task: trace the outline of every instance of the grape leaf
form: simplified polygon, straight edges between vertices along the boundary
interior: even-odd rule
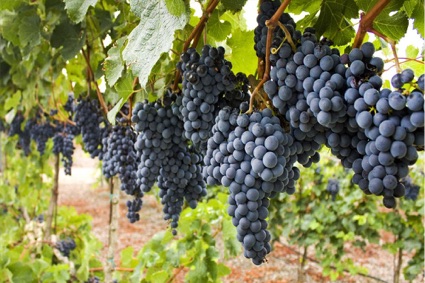
[[[306,12],[312,14],[316,14],[320,9],[321,0],[292,0],[289,5],[288,8],[288,12],[296,14],[301,14],[302,12]]]
[[[90,6],[94,6],[96,4],[97,0],[65,0],[65,8],[69,17],[72,21],[76,23],[80,23],[84,18],[86,14],[88,9]]]
[[[162,53],[168,51],[172,45],[175,31],[184,27],[188,19],[186,13],[179,17],[174,16],[170,14],[163,0],[157,1],[130,0],[130,4],[132,10],[141,20],[138,26],[132,31],[128,37],[128,43],[123,52],[123,57],[127,64],[139,78],[139,82],[143,88],[146,84],[150,73],[152,69]]]
[[[4,0],[0,1],[0,11],[3,10],[13,10],[21,5],[24,2],[21,0]]]
[[[176,16],[180,16],[188,11],[187,7],[184,2],[183,0],[165,0],[165,3],[167,7],[170,14]]]
[[[411,45],[408,45],[406,48],[406,56],[409,58],[415,58],[417,57],[419,53],[419,49]]]
[[[407,0],[398,0],[396,1],[390,1],[380,13],[381,14],[385,14],[387,15],[392,12],[397,11],[403,6],[403,3]],[[366,12],[370,10],[379,0],[355,0],[356,4],[357,4],[358,8]]]
[[[8,11],[1,11],[0,14],[0,28],[2,37],[11,42],[16,46],[19,46],[20,42],[18,34],[19,32],[19,21],[15,20],[18,18],[18,14],[14,12]]]
[[[212,13],[212,14],[208,21],[207,26],[208,35],[212,37],[217,41],[222,41],[226,39],[227,37],[231,32],[232,27],[230,23],[226,21],[222,20],[220,20],[220,15],[218,10],[217,10]]]
[[[231,47],[232,51],[228,58],[232,63],[233,68],[232,68],[235,73],[244,71],[243,72],[247,74],[254,74],[257,67],[257,58],[252,44],[254,35],[253,31],[244,31],[237,29],[232,32],[232,37],[227,40],[227,44]]]
[[[4,110],[8,110],[12,108],[14,108],[18,106],[21,100],[21,91],[17,90],[13,95],[8,97],[5,102],[4,106]]]
[[[222,0],[221,3],[222,4],[224,9],[228,10],[234,13],[239,11],[243,8],[247,1],[248,0]]]
[[[220,18],[225,21],[229,22],[232,25],[233,29],[238,28],[245,31],[246,29],[247,31],[247,26],[246,22],[243,17],[241,13],[236,13],[226,12],[222,14]]]
[[[412,17],[411,16],[414,10],[418,3],[418,0],[406,0],[403,5],[403,9],[406,13],[408,17]]]
[[[414,27],[422,37],[423,38],[425,38],[424,16],[424,2],[423,0],[419,0],[418,3],[411,16],[414,20],[413,25]]]
[[[121,76],[124,69],[124,62],[122,58],[121,54],[126,38],[122,37],[116,41],[116,44],[110,48],[108,52],[108,56],[105,60],[104,65],[105,76],[109,86],[113,86]]]
[[[316,30],[319,35],[322,35],[334,41],[335,45],[343,45],[349,42],[354,35],[354,30],[351,25],[347,20],[343,14],[348,13],[350,16],[353,12],[355,3],[351,0],[340,1],[338,0],[324,0],[321,8],[319,16],[315,25]]]
[[[408,19],[406,15],[402,12],[398,12],[394,15],[390,16],[384,13],[382,13],[374,20],[373,24],[374,28],[390,38],[397,41],[402,38],[405,34],[407,30],[408,26]]]
[[[41,39],[40,28],[39,30],[40,24],[40,20],[39,16],[34,11],[30,10],[22,13],[20,22],[18,36],[19,34],[20,42],[21,46],[25,46],[29,43],[31,47],[39,44]]]
[[[133,92],[133,81],[134,79],[132,75],[128,73],[123,77],[118,82],[115,86],[115,88],[120,98],[118,102],[115,105],[110,111],[108,111],[107,117],[109,122],[113,125],[115,125],[115,118],[117,114],[118,114],[122,107],[128,100],[128,99]]]
[[[84,44],[85,40],[85,33],[81,29],[80,25],[74,25],[67,21],[65,21],[55,27],[50,40],[52,47],[57,48],[63,47],[61,52],[64,59],[68,60],[72,58],[77,54],[78,54]]]

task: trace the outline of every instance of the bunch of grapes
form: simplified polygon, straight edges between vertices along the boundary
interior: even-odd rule
[[[183,123],[173,112],[171,105],[163,105],[159,102],[149,103],[146,101],[143,103],[137,103],[133,111],[132,122],[136,123],[135,127],[136,131],[141,133],[137,137],[135,147],[140,158],[137,174],[138,182],[140,189],[144,192],[150,191],[158,177],[160,169],[166,161],[166,158],[171,155],[171,150],[174,144],[180,144],[184,142],[183,133]],[[173,103],[173,107],[177,107]]]
[[[237,237],[244,247],[244,255],[252,260],[254,264],[261,264],[271,249],[270,242],[270,233],[266,230],[267,226],[266,220],[268,213],[269,198],[281,192],[293,193],[295,186],[294,182],[299,176],[297,169],[293,170],[293,164],[296,160],[292,137],[284,132],[277,117],[273,116],[270,109],[266,109],[260,112],[255,112],[250,115],[245,114],[237,115],[230,109],[223,108],[220,112],[214,130],[214,134],[209,140],[208,144],[210,148],[205,159],[207,166],[204,170],[204,177],[211,183],[219,183],[229,188],[230,193],[229,200],[229,214],[233,219],[233,223],[237,228]]]
[[[189,146],[184,136],[183,121],[179,118],[178,113],[181,106],[181,100],[175,101],[175,96],[168,92],[163,98],[164,105],[160,102],[148,103],[149,102],[137,103],[133,111],[132,121],[136,123],[135,129],[140,132],[135,145],[140,159],[137,175],[139,181],[140,189],[145,192],[149,191],[155,182],[158,182],[158,186],[160,190],[159,195],[164,206],[163,211],[165,220],[171,220],[171,225],[174,235],[185,198],[191,207],[195,208],[199,199],[206,194],[206,186],[202,176],[202,166],[201,168],[202,157],[194,148]]]
[[[34,124],[30,130],[31,139],[35,141],[37,145],[37,149],[41,156],[42,155],[43,155],[45,151],[47,141],[55,135],[56,129],[49,120],[45,120],[47,121],[39,121],[38,123]]]
[[[137,154],[134,145],[136,139],[136,135],[130,126],[116,124],[112,129],[109,136],[105,137],[104,140],[105,152],[103,156],[102,171],[105,177],[108,178],[118,175],[120,180],[120,189],[127,194],[135,197],[135,200],[127,204],[128,210],[129,210],[127,216],[132,223],[140,219],[137,212],[140,210],[142,205],[141,198],[143,194],[137,183]]]
[[[53,138],[53,153],[57,155],[61,154],[62,158],[61,159],[63,164],[65,175],[71,175],[71,169],[73,162],[73,155],[75,148],[73,142],[75,137],[74,133],[76,128],[70,125],[65,126],[59,126]]]
[[[257,22],[258,24],[254,31],[254,48],[256,52],[257,57],[264,59],[266,52],[266,45],[267,35],[268,29],[266,25],[266,21],[270,19],[275,13],[279,7],[281,3],[280,1],[276,1],[266,0],[267,1],[262,1],[257,18]],[[279,20],[287,29],[289,31],[292,38],[296,39],[300,37],[300,32],[295,30],[296,25],[294,21],[289,14],[284,13],[280,16]],[[284,31],[278,27],[273,31],[273,35],[272,48],[277,48],[282,40],[285,36]]]
[[[69,257],[71,251],[75,249],[76,248],[76,244],[75,242],[72,238],[68,238],[64,240],[60,240],[57,242],[55,247],[59,250],[62,255],[66,257]]]
[[[102,140],[107,133],[108,127],[107,121],[102,114],[99,104],[97,100],[87,99],[80,99],[75,110],[74,120],[77,126],[81,131],[84,147],[85,150],[89,153],[92,158],[99,156],[99,160],[103,158],[102,153]]]
[[[419,194],[420,188],[420,186],[413,183],[412,179],[409,177],[407,177],[402,180],[402,184],[404,185],[405,189],[405,194],[404,198],[408,200],[413,200],[413,201],[417,200]]]
[[[192,142],[199,152],[206,152],[206,143],[211,134],[211,129],[214,122],[214,114],[216,114],[219,100],[226,92],[230,96],[235,96],[232,93],[236,86],[237,79],[231,70],[231,63],[224,59],[224,48],[220,47],[216,48],[205,44],[200,55],[194,49],[190,49],[182,55],[178,66],[182,72],[183,79],[182,86],[182,90],[183,96],[181,102],[180,111],[184,124],[184,137]],[[248,98],[243,96],[238,99],[241,100]],[[245,79],[242,77],[242,84]]]
[[[11,137],[12,136],[17,135],[18,137],[18,146],[23,150],[25,155],[29,155],[31,151],[30,146],[31,137],[30,134],[30,130],[32,126],[34,123],[33,119],[28,119],[25,125],[23,130],[21,127],[23,126],[21,126],[24,121],[24,116],[19,111],[15,116],[11,123],[8,135]]]
[[[340,189],[339,182],[337,179],[329,179],[328,182],[326,189],[331,195],[332,199],[332,201],[335,201],[336,197],[339,192]]]

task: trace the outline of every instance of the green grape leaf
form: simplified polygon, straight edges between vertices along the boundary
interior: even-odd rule
[[[406,48],[405,53],[406,51],[406,56],[409,58],[415,58],[417,57],[419,53],[419,49],[411,45],[408,45]]]
[[[30,10],[22,13],[20,22],[18,34],[20,39],[21,46],[25,46],[29,43],[31,47],[39,44],[41,39],[40,28],[39,30],[40,24],[40,20],[39,16],[34,11]]]
[[[248,74],[254,74],[257,67],[257,59],[253,45],[253,39],[254,35],[253,31],[244,31],[237,29],[232,32],[232,37],[227,40],[227,43],[232,50],[230,54],[228,60],[232,61],[232,69],[234,73],[241,72]]]
[[[183,0],[165,0],[165,3],[170,14],[174,16],[180,16],[186,13],[187,13],[188,9],[186,8],[188,8],[185,4]]]
[[[8,11],[0,11],[0,28],[2,37],[9,41],[13,43],[13,45],[18,46],[20,45],[19,35],[19,27],[20,21],[16,20],[18,18],[18,14],[14,12]]]
[[[374,28],[390,38],[397,41],[402,38],[405,34],[407,30],[408,26],[408,19],[406,15],[402,12],[398,12],[394,15],[390,16],[384,13],[382,13],[374,20],[373,24]]]
[[[72,21],[76,23],[80,23],[84,18],[90,6],[94,6],[96,4],[97,0],[65,0],[65,8],[69,17]]]
[[[418,0],[405,0],[404,4],[403,5],[403,9],[406,13],[408,17],[412,17],[411,16],[418,3]]]
[[[50,39],[51,44],[53,48],[58,48],[62,47],[61,53],[64,59],[67,60],[72,59],[75,55],[79,53],[84,44],[85,40],[85,34],[79,25],[74,25],[69,22],[63,22],[56,26],[54,30]]]
[[[124,104],[128,101],[128,99],[133,92],[133,82],[134,78],[131,74],[127,74],[119,80],[115,86],[115,88],[120,98],[118,102],[115,105],[110,111],[108,111],[107,117],[109,122],[113,125],[115,125],[115,118],[116,116],[119,112]]]
[[[234,13],[239,11],[243,8],[247,1],[248,0],[222,0],[220,1],[223,6],[224,10],[228,10]]]
[[[183,28],[187,22],[188,18],[185,14],[179,17],[174,16],[170,14],[163,0],[157,1],[130,0],[130,4],[134,13],[139,16],[141,20],[138,26],[132,31],[128,37],[128,43],[123,52],[123,57],[127,64],[139,78],[140,86],[145,87],[152,69],[163,52],[168,52],[172,45],[175,31]]]
[[[7,98],[4,105],[4,110],[6,110],[6,111],[12,108],[14,108],[18,106],[21,100],[21,97],[22,95],[20,90],[18,90],[12,95]]]
[[[130,246],[121,251],[121,263],[123,267],[133,267],[131,263],[132,263],[133,259],[134,249],[134,247]]]
[[[390,1],[380,13],[380,15],[385,14],[385,15],[389,15],[390,13],[395,11],[399,11],[405,1],[406,0],[399,0],[395,1]],[[357,4],[358,8],[366,12],[370,10],[377,2],[382,0],[355,0],[356,4]]]
[[[163,282],[167,282],[167,280],[169,277],[169,275],[167,271],[165,270],[159,270],[151,275],[154,280],[159,283]]]
[[[414,20],[413,25],[414,27],[422,37],[423,38],[425,38],[424,16],[424,0],[419,0],[417,5],[416,8],[417,9],[414,9],[411,16]]]
[[[296,14],[301,14],[302,12],[306,12],[310,14],[315,14],[320,10],[321,0],[295,0],[291,1],[288,7],[288,12]]]
[[[118,39],[114,45],[108,51],[108,56],[105,60],[103,68],[104,68],[105,76],[109,86],[113,86],[121,76],[124,69],[124,61],[121,55],[126,38],[122,37],[123,38]]]
[[[232,27],[230,23],[226,21],[220,19],[220,15],[218,10],[217,10],[212,13],[212,14],[207,23],[207,29],[208,35],[215,39],[217,41],[222,41],[226,39],[227,37],[231,32]]]
[[[9,271],[11,271],[13,275],[13,282],[36,282],[36,278],[34,273],[32,269],[27,265],[19,261],[18,261],[14,263],[13,263],[8,266]]]
[[[24,2],[21,0],[4,0],[0,1],[0,11],[3,10],[13,10],[21,5]]]
[[[344,15],[347,13],[350,15],[355,8],[355,3],[351,0],[339,1],[341,0],[324,0],[321,8],[319,16],[315,24],[315,27],[318,34],[326,37],[334,41],[335,45],[343,45],[349,42],[354,35],[354,30]]]
[[[217,266],[217,275],[219,278],[229,275],[231,273],[231,269],[225,265],[221,263],[218,263]]]
[[[223,13],[220,18],[225,21],[229,22],[232,26],[233,30],[234,29],[238,28],[245,31],[246,29],[247,31],[247,26],[246,22],[241,13],[232,13],[228,11],[228,12]]]

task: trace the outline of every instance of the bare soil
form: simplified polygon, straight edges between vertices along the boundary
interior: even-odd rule
[[[59,205],[74,206],[79,213],[85,213],[92,216],[92,231],[104,245],[102,254],[105,258],[107,249],[108,235],[110,194],[106,183],[101,183],[99,164],[78,149],[74,157],[74,165],[72,169],[72,176],[66,176],[61,169],[59,189]],[[254,265],[242,255],[224,262],[231,268],[232,273],[225,278],[223,282],[272,283],[304,282],[311,283],[333,282],[329,279],[322,275],[322,269],[318,263],[311,261],[307,261],[304,267],[304,272],[299,271],[301,248],[288,245],[284,238],[277,242],[268,257],[268,263],[258,267]],[[167,224],[162,218],[161,204],[152,196],[146,194],[140,216],[141,220],[134,224],[130,224],[125,216],[126,209],[125,202],[127,198],[124,194],[120,194],[120,212],[118,245],[116,264],[119,265],[118,255],[122,249],[132,245],[136,252],[158,232],[167,229]],[[381,281],[360,275],[352,276],[346,275],[334,282],[347,283],[358,283],[393,282],[394,256],[377,245],[371,244],[364,250],[347,246],[347,256],[351,258],[357,263],[367,267],[372,276],[380,279]],[[393,237],[389,234],[383,234],[383,241],[392,241]],[[183,282],[184,277],[181,273],[173,282]],[[424,278],[419,278],[413,282],[424,282]],[[314,256],[314,250],[308,250],[308,254]],[[404,262],[408,262],[408,254],[404,258]]]

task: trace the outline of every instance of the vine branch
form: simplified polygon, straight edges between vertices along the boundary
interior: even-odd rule
[[[270,19],[271,20],[266,21],[266,25],[268,28],[266,44],[266,48],[265,65],[264,72],[261,80],[256,87],[252,93],[250,99],[249,110],[245,113],[252,113],[254,107],[254,103],[257,98],[258,94],[260,94],[260,99],[264,101],[268,101],[268,98],[264,98],[262,94],[258,91],[270,77],[270,68],[271,70],[270,61],[270,57],[271,49],[270,51],[272,41],[273,31],[279,23],[280,16],[281,16],[291,1],[292,0],[284,0],[278,9],[275,13]]]
[[[89,84],[90,86],[90,82],[93,82],[95,86],[96,90],[96,93],[100,104],[105,114],[109,113],[108,112],[108,108],[103,97],[98,85],[98,84],[94,78],[94,73],[92,68],[91,67],[91,66],[88,53],[85,52],[83,48],[81,50],[84,58],[86,62],[89,74],[90,79]]]
[[[373,22],[375,19],[389,3],[392,0],[379,0],[366,14],[362,13],[360,17],[359,27],[354,40],[353,47],[354,48],[359,48],[362,43],[367,32],[371,29],[373,29]]]

